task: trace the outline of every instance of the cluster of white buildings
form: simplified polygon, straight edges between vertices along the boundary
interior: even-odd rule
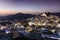
[[[23,23],[21,22],[14,22],[10,25],[4,25],[6,26],[0,25],[0,30],[6,29],[7,28],[15,28],[22,29],[28,32],[32,31],[32,29],[39,27],[41,28],[46,27],[50,27],[54,28],[52,27],[60,28],[60,18],[58,16],[52,15],[47,16],[44,12],[43,14],[38,15],[40,16],[33,17],[28,19],[29,21],[25,23],[26,24],[28,24],[25,28],[24,24],[24,21]],[[11,27],[9,27],[9,26],[10,26]],[[52,29],[52,31],[53,31],[53,30]]]
[[[32,18],[34,19],[30,21],[27,23],[31,26],[32,25],[42,26],[46,26],[49,27],[47,26],[55,27],[53,26],[60,27],[59,25],[60,25],[59,21],[60,23],[60,18],[58,16],[52,15],[48,16],[44,13],[42,14],[36,18]]]

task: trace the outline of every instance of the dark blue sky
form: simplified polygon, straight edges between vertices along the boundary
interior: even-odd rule
[[[0,15],[2,13],[6,13],[4,14],[11,12],[9,13],[20,12],[29,13],[42,12],[46,12],[44,11],[48,12],[46,11],[53,12],[60,12],[60,0],[0,0]]]

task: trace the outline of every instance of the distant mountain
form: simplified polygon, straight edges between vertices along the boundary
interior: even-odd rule
[[[56,15],[56,16],[60,17],[60,13],[52,13],[52,15]]]
[[[14,19],[20,20],[24,20],[31,17],[34,17],[35,15],[28,14],[19,13],[15,14],[6,16],[0,17],[0,20],[16,20]]]
[[[47,16],[52,15],[54,15],[60,17],[60,12],[55,13],[45,12]]]

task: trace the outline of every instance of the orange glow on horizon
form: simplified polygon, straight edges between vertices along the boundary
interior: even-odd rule
[[[0,11],[0,14],[6,14],[4,15],[8,14],[6,15],[10,14],[13,14],[17,12],[15,11]]]
[[[19,13],[19,11],[13,11],[6,10],[4,11],[3,9],[1,12],[0,10],[0,15],[5,15],[14,14]],[[20,11],[22,13],[26,14],[29,13],[30,14],[35,13],[37,12],[27,11]]]

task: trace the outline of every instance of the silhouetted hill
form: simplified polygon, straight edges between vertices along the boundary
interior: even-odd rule
[[[1,20],[16,20],[14,19],[20,20],[24,20],[31,17],[34,17],[35,15],[28,14],[18,13],[16,14],[10,15],[2,17],[0,17]]]
[[[16,14],[5,16],[0,16],[0,20],[3,20],[1,21],[6,20],[12,20],[12,21],[16,19],[17,20],[24,20],[35,16],[37,15],[26,14],[22,13],[18,13]],[[53,15],[59,16],[60,18],[60,13],[50,13]]]
[[[52,13],[52,15],[56,15],[56,16],[60,17],[60,13]]]
[[[49,16],[50,15],[54,15],[60,17],[60,12],[53,13],[47,12],[45,13]]]

